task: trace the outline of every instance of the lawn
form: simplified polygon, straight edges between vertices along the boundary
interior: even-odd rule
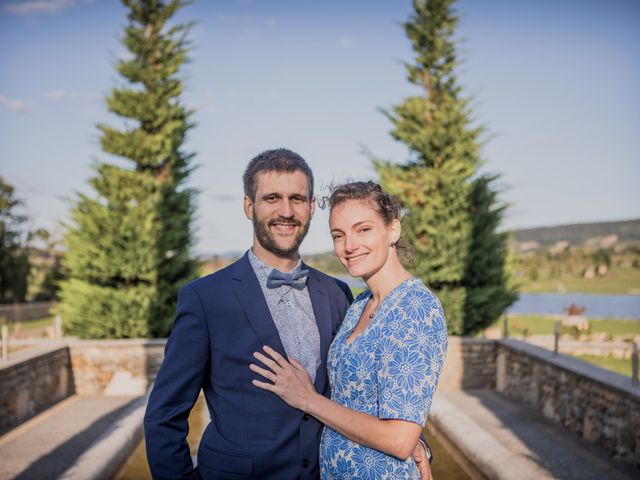
[[[560,320],[561,316],[520,315],[511,314],[508,318],[509,324],[509,335],[546,335],[554,334],[554,322]],[[611,319],[591,319],[591,333],[603,332],[613,336],[637,335],[640,334],[640,321],[636,320],[618,319],[613,318]],[[491,326],[502,329],[503,319],[501,318]]]
[[[632,372],[631,359],[626,359],[609,356],[587,355],[571,355],[574,357],[605,369],[610,370],[628,377],[630,377]]]
[[[37,330],[46,328],[53,325],[54,320],[54,316],[49,316],[40,319],[20,322],[20,331],[24,332],[28,332],[32,330]],[[15,331],[16,323],[9,323],[9,332],[12,333]]]
[[[607,275],[590,279],[572,275],[561,275],[550,278],[545,278],[534,281],[525,281],[520,288],[521,292],[534,293],[559,292],[609,294],[640,294],[640,269],[617,269],[613,268]]]

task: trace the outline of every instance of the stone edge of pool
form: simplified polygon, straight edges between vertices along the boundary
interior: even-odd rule
[[[537,463],[516,455],[504,446],[494,437],[447,400],[446,395],[441,392],[435,398],[429,413],[429,420],[465,458],[474,467],[487,477],[493,480],[511,480],[515,478],[522,480],[546,478]],[[437,458],[433,460],[437,462]]]
[[[496,479],[530,479],[539,478],[540,471],[535,462],[516,456],[446,399],[446,395],[441,393],[434,400],[429,416],[430,421],[434,424],[472,465],[489,478]],[[133,450],[143,437],[143,419],[149,392],[147,394],[134,401],[112,426],[83,454],[75,462],[60,478],[64,480],[105,479],[112,479],[122,467]]]
[[[92,444],[90,448],[77,459],[71,467],[64,472],[60,478],[61,480],[112,479],[117,473],[143,437],[143,418],[150,390],[145,395],[135,400],[109,428]]]

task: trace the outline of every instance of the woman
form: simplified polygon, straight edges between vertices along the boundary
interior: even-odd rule
[[[312,415],[325,424],[320,447],[321,478],[376,478],[410,479],[419,478],[419,472],[411,454],[425,422],[445,357],[447,340],[443,310],[437,298],[402,266],[398,257],[398,243],[401,231],[399,202],[391,197],[373,182],[353,182],[337,187],[328,199],[330,210],[330,227],[336,255],[352,276],[361,276],[369,288],[354,300],[330,348],[327,365],[332,393],[331,400],[316,392],[303,366],[293,358],[285,359],[268,346],[264,348],[266,355],[256,352],[255,357],[268,368],[251,365],[252,370],[271,382],[254,381],[254,385],[277,394],[290,405]]]

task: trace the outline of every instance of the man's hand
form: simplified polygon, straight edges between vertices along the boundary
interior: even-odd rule
[[[430,467],[425,447],[421,441],[419,441],[416,446],[413,453],[413,458],[416,463],[418,468],[421,475],[422,480],[433,480]]]

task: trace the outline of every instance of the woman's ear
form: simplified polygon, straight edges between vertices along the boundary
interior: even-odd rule
[[[401,222],[397,219],[393,219],[390,225],[391,245],[395,246],[399,240],[401,235]]]

